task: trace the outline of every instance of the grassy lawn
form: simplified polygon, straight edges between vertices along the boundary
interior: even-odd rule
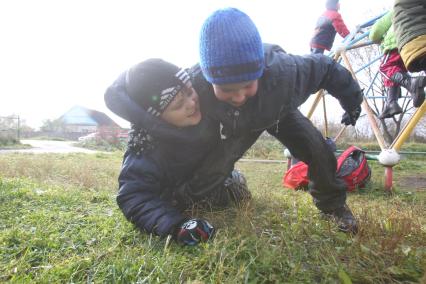
[[[115,202],[117,179],[121,161],[121,153],[111,155],[99,154],[42,155],[16,154],[0,155],[0,282],[25,283],[135,282],[140,283],[388,283],[415,283],[426,281],[426,178],[426,163],[423,159],[403,160],[394,171],[396,191],[392,196],[383,192],[383,168],[374,162],[369,162],[373,169],[373,180],[368,189],[349,194],[348,201],[359,221],[361,227],[358,236],[352,237],[338,232],[334,224],[321,219],[308,193],[284,189],[280,183],[286,164],[238,163],[237,167],[245,173],[254,199],[248,208],[213,212],[194,212],[209,219],[218,229],[215,240],[196,247],[181,247],[174,243],[151,235],[141,234],[123,217]]]

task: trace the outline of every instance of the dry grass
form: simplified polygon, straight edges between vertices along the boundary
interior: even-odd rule
[[[360,232],[354,238],[339,232],[334,224],[321,219],[308,193],[281,188],[281,179],[286,164],[238,163],[237,167],[245,173],[253,196],[252,202],[244,208],[210,212],[192,212],[197,216],[205,216],[217,229],[216,239],[196,247],[182,247],[151,235],[143,234],[133,228],[124,218],[115,203],[117,177],[121,162],[121,155],[0,155],[0,277],[0,281],[19,283],[97,282],[194,283],[414,283],[424,280],[426,264],[426,192],[403,184],[404,177],[424,175],[426,162],[403,160],[395,174],[397,189],[394,195],[389,195],[382,191],[382,168],[373,163],[373,181],[367,190],[350,194],[347,200],[360,222]]]
[[[3,177],[25,177],[42,183],[55,184],[69,186],[75,186],[88,189],[97,190],[108,188],[116,190],[117,186],[117,179],[120,168],[119,157],[117,153],[115,154],[97,154],[92,157],[84,154],[45,154],[41,155],[35,154],[18,154],[4,155],[0,156],[0,172]]]

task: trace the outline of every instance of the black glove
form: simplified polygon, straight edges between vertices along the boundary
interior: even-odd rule
[[[356,122],[360,115],[361,111],[361,106],[357,106],[355,109],[349,112],[345,112],[342,117],[341,123],[346,125],[350,125],[355,126]]]
[[[189,245],[191,246],[196,245],[200,242],[204,241],[208,241],[214,234],[215,230],[211,224],[205,220],[201,219],[191,219],[186,221],[177,228],[176,233],[176,241],[180,244],[185,245]]]

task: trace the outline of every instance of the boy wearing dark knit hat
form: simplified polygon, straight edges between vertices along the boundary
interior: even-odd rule
[[[326,0],[326,10],[318,19],[315,27],[314,34],[310,42],[311,53],[317,54],[315,53],[323,54],[325,50],[329,50],[332,48],[337,32],[343,39],[349,34],[349,30],[344,22],[340,13],[339,14],[340,5],[339,0]]]
[[[361,111],[362,93],[359,86],[348,71],[330,58],[320,55],[305,56],[305,57],[286,54],[279,46],[263,44],[255,25],[246,14],[234,8],[227,8],[215,12],[205,20],[200,33],[200,66],[205,79],[212,84],[212,89],[199,93],[211,100],[207,114],[221,121],[223,135],[227,137],[251,137],[254,141],[265,129],[286,146],[295,157],[309,165],[310,190],[315,204],[322,213],[336,221],[340,230],[353,233],[357,232],[357,223],[346,203],[346,185],[336,177],[336,159],[320,133],[307,118],[296,109],[312,94],[320,89],[325,89],[338,100],[345,112],[342,119],[342,123],[355,125]],[[251,145],[247,144],[240,149],[241,153],[248,149]],[[203,79],[198,76],[194,83],[202,84]],[[217,102],[216,99],[225,103]]]
[[[159,59],[150,59],[138,64],[131,68],[126,72],[125,83],[126,88],[129,95],[134,101],[145,109],[150,114],[154,116],[159,116],[165,121],[173,125],[180,127],[190,126],[198,124],[201,120],[201,116],[198,98],[198,94],[193,90],[189,76],[186,71],[172,64]]]
[[[106,90],[105,99],[107,106],[114,112],[133,123],[127,151],[124,156],[122,168],[119,177],[119,191],[117,197],[117,202],[125,217],[142,231],[162,236],[171,235],[180,243],[186,245],[193,245],[211,238],[215,230],[206,220],[188,216],[181,212],[197,204],[224,207],[245,202],[251,197],[244,176],[233,168],[234,164],[222,164],[220,170],[224,174],[212,176],[207,173],[213,168],[209,160],[222,156],[223,151],[220,140],[218,123],[201,116],[198,95],[192,85],[188,72],[160,59],[149,59],[134,66],[120,75],[116,81]],[[201,181],[197,176],[197,168],[206,173]]]

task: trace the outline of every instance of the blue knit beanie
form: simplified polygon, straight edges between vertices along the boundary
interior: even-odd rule
[[[219,84],[238,83],[258,79],[262,75],[264,67],[264,53],[262,41],[259,33],[253,21],[244,13],[234,8],[226,8],[215,12],[207,18],[202,27],[200,35],[199,51],[200,55],[200,65],[204,76],[211,84]]]

